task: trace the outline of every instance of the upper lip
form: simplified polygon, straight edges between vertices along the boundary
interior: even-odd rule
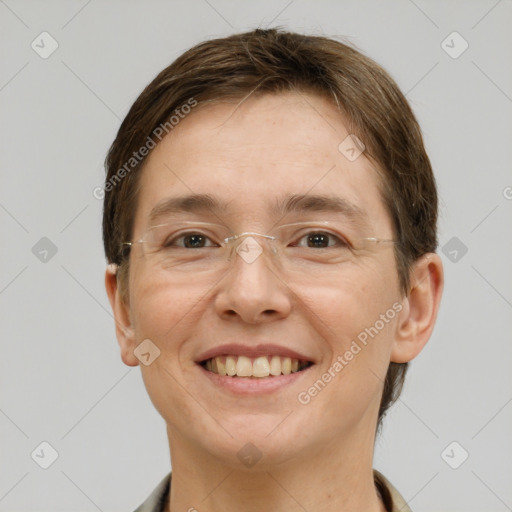
[[[298,359],[303,361],[314,362],[312,358],[298,352],[285,347],[273,344],[243,345],[241,344],[231,343],[229,344],[225,344],[214,347],[202,353],[196,358],[196,362],[200,363],[217,356],[226,355],[240,355],[249,357],[270,356],[276,355],[283,357],[289,357],[293,359]]]

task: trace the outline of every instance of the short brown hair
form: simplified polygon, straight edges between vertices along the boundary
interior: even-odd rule
[[[424,147],[420,128],[406,99],[388,73],[372,60],[350,46],[330,38],[293,33],[279,29],[257,30],[203,42],[190,49],[157,75],[138,97],[122,123],[106,158],[106,177],[103,220],[103,239],[106,256],[109,262],[119,265],[118,279],[126,286],[129,259],[121,244],[130,240],[137,203],[138,180],[146,158],[131,162],[132,155],[152,140],[156,129],[166,123],[193,99],[198,104],[212,100],[242,98],[252,91],[256,94],[273,94],[293,90],[317,94],[330,99],[350,123],[350,131],[365,143],[367,156],[375,163],[381,174],[381,193],[392,220],[397,243],[395,253],[401,288],[405,295],[409,290],[409,274],[412,263],[425,253],[434,252],[437,246],[437,217],[438,203],[436,186],[430,162]],[[408,364],[391,362],[387,372],[379,413],[379,426],[385,413],[401,392]]]

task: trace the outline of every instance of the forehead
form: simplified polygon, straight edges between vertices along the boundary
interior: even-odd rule
[[[217,209],[227,220],[249,220],[269,218],[296,198],[310,195],[330,198],[332,205],[343,203],[347,211],[357,212],[381,230],[389,227],[389,219],[379,191],[377,171],[363,153],[352,162],[339,150],[339,146],[350,134],[349,127],[332,102],[315,95],[300,93],[254,96],[242,102],[234,101],[217,102],[197,108],[177,125],[149,155],[141,175],[135,227],[144,227],[157,210],[165,210],[165,205],[172,203],[172,207],[190,204],[183,198],[200,195],[212,197]],[[302,205],[309,201],[297,201]]]

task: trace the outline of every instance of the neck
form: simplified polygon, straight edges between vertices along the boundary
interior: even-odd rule
[[[360,433],[356,436],[346,436],[341,440],[337,439],[320,447],[316,446],[305,452],[264,464],[265,457],[252,467],[242,469],[229,461],[220,461],[218,457],[175,433],[168,431],[172,457],[172,481],[170,497],[166,512],[188,511],[193,512],[259,512],[263,510],[287,511],[344,512],[359,510],[370,512],[386,512],[375,487],[372,466],[374,432]]]

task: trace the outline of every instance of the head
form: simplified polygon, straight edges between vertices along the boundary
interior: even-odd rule
[[[287,421],[293,433],[314,408],[319,414],[334,402],[347,417],[338,424],[334,416],[325,422],[332,436],[355,425],[362,418],[373,417],[375,428],[401,391],[409,361],[419,353],[431,334],[442,290],[442,269],[436,250],[437,198],[435,181],[417,121],[397,85],[381,67],[348,45],[328,38],[301,35],[273,29],[255,31],[202,43],[183,54],[146,87],[127,114],[108,153],[103,222],[104,247],[109,264],[106,287],[114,310],[123,360],[131,366],[140,363],[133,352],[144,339],[151,339],[162,355],[142,371],[149,394],[168,424],[185,431],[172,411],[177,405],[194,419],[202,393],[194,380],[197,353],[236,339],[291,343],[291,349],[305,352],[324,372],[366,332],[366,344],[356,343],[361,351],[312,402],[296,404],[297,413]],[[235,263],[213,279],[201,279],[176,269],[156,271],[140,244],[125,245],[143,238],[151,226],[150,217],[170,196],[210,195],[200,214],[195,211],[185,219],[205,221],[225,226],[230,232],[254,231],[265,233],[284,218],[284,210],[270,208],[287,197],[304,195],[335,196],[358,209],[364,220],[351,236],[392,240],[396,243],[359,253],[361,258],[339,269],[329,268],[323,277],[312,279],[316,272],[280,274],[267,253],[251,265]],[[216,403],[228,429],[244,425],[248,415],[263,412],[246,433],[257,436],[277,422],[280,404],[270,406],[259,398],[250,410],[229,411],[229,403]],[[363,142],[365,151],[356,159],[347,158],[342,141]],[[315,220],[335,218],[315,207],[310,209]],[[214,420],[200,420],[205,428],[218,428]],[[187,398],[183,385],[192,395]]]

